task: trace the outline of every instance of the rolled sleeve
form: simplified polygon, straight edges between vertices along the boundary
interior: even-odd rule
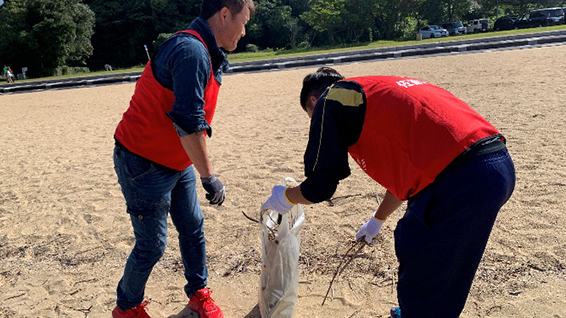
[[[204,118],[205,113],[204,108],[205,103],[204,98],[204,92],[210,77],[210,59],[207,51],[203,44],[197,39],[189,35],[180,35],[175,38],[165,43],[161,53],[156,58],[154,62],[155,68],[154,73],[157,80],[161,82],[164,86],[173,90],[175,98],[172,110],[166,114],[174,121],[174,126],[180,136],[182,136],[205,130],[210,134],[211,130],[209,123]]]

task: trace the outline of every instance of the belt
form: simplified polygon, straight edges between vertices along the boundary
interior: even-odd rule
[[[502,134],[498,134],[483,138],[477,141],[465,150],[460,154],[445,168],[444,168],[436,178],[438,180],[441,176],[445,174],[450,173],[451,170],[470,159],[478,156],[496,152],[502,150],[506,148],[505,139]]]
[[[457,159],[462,157],[469,158],[476,156],[490,153],[498,151],[506,148],[505,138],[500,134],[485,137],[477,141],[469,147],[456,158]]]
[[[441,173],[442,174],[449,170],[460,163],[470,159],[474,157],[486,154],[495,152],[506,148],[505,138],[500,134],[485,137],[477,141],[465,150],[452,161]]]

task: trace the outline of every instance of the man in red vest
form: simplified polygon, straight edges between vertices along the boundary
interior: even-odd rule
[[[235,49],[240,38],[245,35],[245,26],[255,11],[253,0],[202,0],[200,17],[193,21],[187,30],[178,32],[161,45],[155,55],[147,64],[138,82],[129,106],[115,132],[116,147],[114,153],[115,168],[125,199],[136,239],[134,248],[127,260],[124,273],[117,287],[117,305],[112,314],[114,318],[133,317],[149,317],[145,310],[147,302],[143,301],[146,283],[153,267],[165,252],[167,233],[167,217],[169,213],[179,235],[179,242],[187,283],[184,290],[189,299],[188,308],[199,313],[200,317],[223,317],[222,313],[210,296],[210,290],[206,288],[208,272],[206,265],[205,240],[203,229],[203,215],[197,197],[195,167],[198,172],[210,204],[221,205],[225,197],[225,188],[215,175],[206,150],[205,135],[212,136],[211,123],[215,108],[222,75],[229,62],[220,47],[230,51]]]
[[[324,67],[305,77],[300,99],[301,105],[311,119],[309,139],[304,158],[306,180],[296,187],[275,186],[269,199],[263,204],[262,209],[273,209],[281,213],[287,213],[295,203],[310,204],[331,199],[340,180],[349,176],[348,153],[367,174],[387,190],[382,203],[356,234],[356,239],[372,243],[385,221],[405,200],[408,209],[395,228],[395,247],[399,265],[399,277],[397,291],[399,306],[391,309],[391,317],[418,318],[434,317],[454,318],[460,315],[498,212],[511,195],[515,184],[515,171],[503,137],[492,125],[465,103],[444,89],[415,78],[396,76],[371,76],[346,79],[333,69]]]

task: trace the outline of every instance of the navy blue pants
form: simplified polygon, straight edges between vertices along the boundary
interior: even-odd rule
[[[515,169],[506,148],[494,152],[461,159],[453,163],[442,172],[433,183],[409,200],[406,215],[398,222],[395,232],[395,248],[399,263],[398,299],[403,318],[447,318],[458,317],[463,309],[476,272],[498,212],[511,195],[515,184]]]

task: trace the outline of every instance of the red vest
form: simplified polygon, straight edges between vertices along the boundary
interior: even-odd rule
[[[413,196],[435,180],[438,174],[461,153],[479,139],[497,134],[497,130],[481,116],[465,103],[446,90],[414,78],[391,76],[370,76],[346,79],[359,83],[365,92],[367,105],[365,119],[359,140],[349,148],[349,153],[367,174],[401,200],[405,200]]]
[[[136,84],[136,88],[128,109],[124,114],[115,132],[115,138],[130,151],[136,154],[161,165],[180,171],[189,167],[192,163],[182,145],[179,137],[173,125],[173,121],[167,116],[167,112],[172,110],[175,99],[173,91],[164,87],[155,79],[151,67],[151,61],[149,61]],[[210,77],[204,92],[204,98],[205,104],[204,109],[205,113],[204,117],[210,125],[215,111],[220,84],[216,81],[211,63]],[[201,36],[195,30],[185,30],[180,32],[191,34],[198,38],[208,50]]]

